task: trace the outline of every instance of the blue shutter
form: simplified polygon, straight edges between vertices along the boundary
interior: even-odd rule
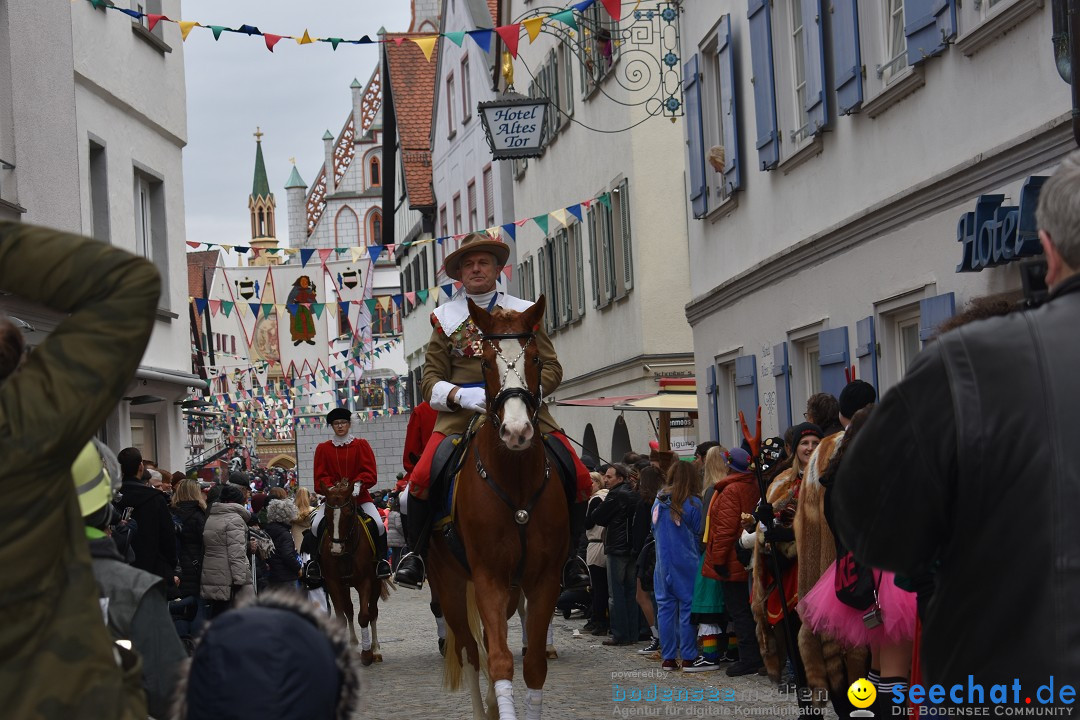
[[[684,85],[683,94],[685,106],[684,110],[687,121],[687,139],[690,192],[690,197],[694,218],[704,217],[707,211],[707,201],[704,156],[704,146],[701,99],[701,86],[698,67],[698,55],[694,54],[684,65],[683,70]]]
[[[761,170],[771,170],[777,165],[779,157],[779,137],[774,86],[773,53],[771,30],[771,6],[768,0],[749,0],[748,22],[751,45],[752,75],[751,81],[754,91],[756,122],[756,145]]]
[[[752,429],[759,404],[756,371],[756,355],[746,355],[735,358],[735,388],[737,409],[742,412],[748,424]],[[737,430],[735,439],[738,441],[740,434]],[[738,418],[735,418],[737,424]]]
[[[792,418],[790,400],[790,378],[787,343],[783,342],[773,346],[773,367],[772,371],[775,381],[777,415],[778,427],[778,434],[782,436],[792,424]]]
[[[726,14],[721,20],[718,32],[717,64],[721,110],[723,114],[723,140],[725,153],[724,184],[729,195],[741,187],[741,159],[739,151],[738,114],[735,87],[734,53],[731,41],[730,16]]]
[[[955,314],[955,300],[954,293],[951,292],[920,300],[920,323],[919,336],[923,344],[933,336],[940,324]]]
[[[942,52],[948,42],[956,37],[956,0],[904,0],[905,33],[907,41],[907,57],[909,65],[916,65]]]
[[[876,390],[878,386],[878,375],[875,326],[873,315],[856,322],[856,356],[858,360],[858,374],[860,378],[872,384]]]
[[[709,405],[711,413],[710,417],[712,421],[710,438],[715,442],[719,442],[719,389],[716,380],[716,369],[715,365],[711,365],[708,369],[707,376],[708,384],[706,390],[709,400]]]
[[[848,366],[849,356],[848,334],[847,326],[818,332],[819,348],[819,362],[821,369],[822,391],[837,397],[846,384],[845,370]]]
[[[809,135],[816,135],[827,126],[829,117],[825,89],[827,85],[824,52],[825,45],[824,36],[824,23],[822,15],[822,0],[800,0],[803,20],[805,64],[805,109],[808,114]]]
[[[857,111],[863,100],[863,80],[858,21],[857,0],[833,0],[831,24],[832,56],[835,76],[833,85],[837,95],[838,113],[842,115],[849,114]]]

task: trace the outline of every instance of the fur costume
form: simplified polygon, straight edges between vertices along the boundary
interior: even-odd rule
[[[798,585],[799,597],[804,597],[835,561],[835,540],[824,514],[824,489],[819,479],[839,448],[844,436],[842,431],[822,439],[809,461],[802,484],[794,524],[798,562]],[[869,655],[868,649],[864,647],[843,650],[831,636],[814,634],[808,627],[802,626],[799,632],[798,645],[805,669],[807,685],[814,693],[814,703],[824,705],[824,691],[828,691],[829,696],[844,702],[847,689],[856,678],[865,677]]]
[[[771,680],[779,683],[783,658],[779,651],[773,626],[768,623],[766,612],[766,606],[768,598],[766,583],[772,584],[771,577],[772,561],[766,553],[763,532],[759,523],[754,553],[751,599],[751,606],[756,623],[758,642],[764,664]],[[772,505],[779,514],[782,510],[781,505],[787,505],[784,501],[792,495],[797,477],[794,469],[788,469],[777,476],[768,487],[766,495],[767,502]],[[795,543],[780,543],[782,554],[787,558],[789,563],[794,560]],[[785,582],[791,582],[790,578],[785,578]],[[785,583],[785,590],[790,590]]]

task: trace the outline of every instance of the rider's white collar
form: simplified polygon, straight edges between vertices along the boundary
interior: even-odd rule
[[[347,445],[351,443],[355,438],[350,433],[343,437],[338,437],[336,434],[331,437],[330,440],[335,446],[342,447]]]
[[[463,322],[469,317],[468,307],[466,299],[468,297],[486,309],[491,300],[492,294],[484,294],[476,296],[468,296],[463,293],[451,301],[436,308],[433,313],[439,322],[444,334],[448,336],[458,329]],[[498,293],[496,305],[512,311],[523,312],[534,304],[530,301],[525,300],[503,293]],[[479,297],[484,299],[483,305],[477,301]]]

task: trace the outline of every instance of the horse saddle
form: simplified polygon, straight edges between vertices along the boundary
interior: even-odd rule
[[[547,457],[552,468],[557,471],[562,482],[564,491],[568,501],[568,505],[573,506],[577,493],[576,466],[572,455],[565,445],[550,434],[544,434],[543,438]]]

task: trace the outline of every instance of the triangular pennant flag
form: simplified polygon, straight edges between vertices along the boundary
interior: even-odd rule
[[[350,255],[352,263],[356,263],[364,253],[366,249],[363,247],[353,247],[349,249]]]
[[[212,317],[216,317],[216,315],[220,312],[221,308],[221,300],[209,300],[208,305],[211,312]]]
[[[485,53],[490,53],[493,33],[492,29],[480,29],[478,30],[474,30],[467,33]]]
[[[550,216],[556,220],[561,226],[565,227],[567,224],[567,213],[566,209],[560,209],[549,212]]]
[[[610,193],[605,193],[597,198],[597,199],[610,210],[612,206],[611,204]]]
[[[309,34],[308,30],[306,28],[302,36],[302,37],[296,39],[296,42],[301,45],[305,44],[309,44],[313,43],[313,41]]]
[[[191,21],[179,21],[178,24],[180,28],[182,36],[182,40],[186,40],[191,30],[195,27],[201,25],[197,22]]]
[[[565,209],[572,215],[580,222],[582,222],[583,218],[582,208],[580,204],[576,204],[570,206]]]
[[[320,40],[323,42],[327,42],[331,43],[333,49],[335,52],[338,46],[342,41],[342,38],[324,38]]]
[[[231,248],[235,251],[240,254],[247,254],[251,250],[251,246],[242,246],[238,245]],[[226,245],[222,247],[227,247]]]
[[[224,26],[215,26],[211,25],[213,26],[209,26],[213,33],[215,41],[220,40],[221,33],[229,29]]]
[[[245,24],[243,24],[233,32],[246,34],[250,36],[255,35],[262,35],[261,31],[257,27]]]
[[[550,16],[552,20],[556,20],[565,24],[575,30],[577,30],[578,26],[575,18],[573,8],[557,13]]]
[[[274,316],[275,305],[272,303],[263,303],[262,306],[262,310],[264,317],[269,318]]]
[[[587,210],[595,200],[588,200],[582,201],[581,206],[585,209]]]
[[[511,25],[496,27],[495,31],[500,37],[513,58],[517,58],[521,26],[520,24],[511,24]]]
[[[420,290],[415,292],[416,297],[419,301],[421,305],[426,304],[429,294],[429,290]]]
[[[321,260],[321,263],[325,265],[333,251],[333,249],[327,249],[322,249],[317,250]]]
[[[383,310],[388,310],[391,303],[391,297],[387,295],[377,297],[378,304],[382,307]]]
[[[391,296],[394,303],[397,308],[400,308],[403,302],[404,302],[404,298],[402,294],[398,293]]]
[[[186,241],[186,244],[194,249],[198,249],[198,248],[201,243],[198,242]]]
[[[264,34],[264,38],[266,46],[269,51],[273,52],[274,46],[281,40],[283,36],[270,34]]]
[[[302,267],[306,267],[306,265],[316,250],[313,249],[300,249],[300,256]]]
[[[288,314],[289,310],[289,306],[285,304],[280,304],[275,306],[277,310],[278,318],[284,318]]]
[[[540,228],[545,236],[547,235],[549,226],[548,217],[547,213],[542,215],[539,215],[532,218]]]
[[[441,290],[444,295],[448,298],[452,297],[454,292],[454,288],[453,284],[447,284],[442,286],[441,285]]]
[[[359,44],[373,44],[374,41],[366,34],[354,43]]]
[[[248,303],[253,315],[257,319],[261,311],[262,307],[260,303]]]
[[[364,302],[369,312],[374,313],[376,305],[378,301],[374,298],[370,298],[365,300]]]
[[[165,15],[159,14],[147,14],[146,16],[148,23],[148,30],[152,32],[158,23],[159,22],[164,19],[166,20],[168,19]]]
[[[426,36],[428,37],[414,38],[410,38],[422,51],[427,61],[430,62],[433,51],[437,41],[437,36]]]
[[[601,0],[606,10],[613,20],[620,21],[622,13],[621,0]]]
[[[229,317],[234,307],[235,303],[230,301],[222,301],[221,308],[227,318]]]
[[[325,307],[325,303],[317,303],[311,303],[310,306],[312,310],[315,314],[317,319],[321,319],[322,313]]]
[[[501,227],[511,239],[516,241],[516,226],[512,222],[507,224],[501,226]]]
[[[512,267],[508,264],[503,267],[503,272],[506,276],[508,281],[512,278]]]
[[[416,292],[410,291],[404,293],[405,297],[411,305],[416,305]]]
[[[430,289],[431,298],[437,305],[440,297],[440,291],[437,286]]]
[[[517,220],[514,224],[518,227],[522,227],[532,218],[524,218],[526,219]]]
[[[387,243],[385,246],[387,250],[387,258],[392,260],[395,253],[396,245],[392,243]]]
[[[463,41],[466,34],[463,30],[458,32],[450,32],[444,33],[444,36],[448,38],[458,46],[460,47]]]
[[[546,16],[540,16],[524,20],[522,24],[527,32],[531,43],[537,38],[541,30],[542,24]]]
[[[195,298],[194,301],[197,314],[204,314],[208,307],[208,303],[206,299],[202,298]]]
[[[368,250],[372,263],[376,262],[381,254],[385,246],[379,245],[375,245],[368,248]]]
[[[575,4],[572,7],[579,12],[583,13],[591,7],[595,2],[595,0],[584,0]]]

